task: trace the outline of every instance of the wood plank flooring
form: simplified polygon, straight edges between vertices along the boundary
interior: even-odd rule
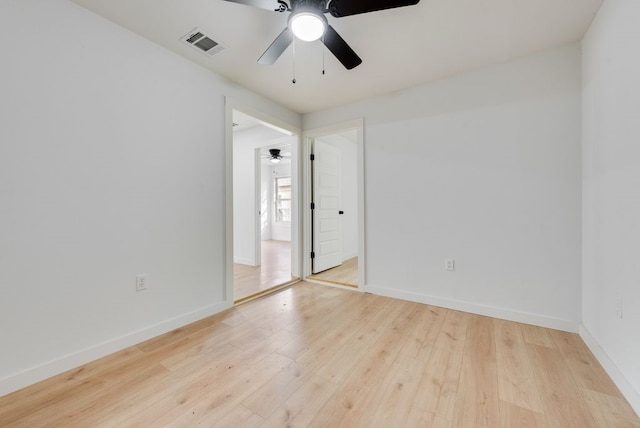
[[[267,240],[262,242],[261,251],[261,266],[253,266],[238,264],[234,264],[234,300],[237,301],[264,291],[292,280],[291,270],[291,242],[287,241]]]
[[[339,266],[326,270],[322,272],[310,275],[308,278],[320,281],[348,286],[357,287],[358,273],[358,256],[344,261],[340,266]]]
[[[192,427],[446,427],[640,427],[640,420],[577,335],[347,290],[300,282],[292,287],[242,305],[158,337],[4,397],[0,398],[0,427]]]

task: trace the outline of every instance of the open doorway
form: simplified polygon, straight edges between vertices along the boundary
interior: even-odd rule
[[[297,173],[297,152],[298,136],[239,110],[233,110],[233,135],[232,139],[233,161],[233,298],[236,303],[249,299],[298,279],[296,266],[298,246],[295,232],[297,203],[296,192],[298,186]]]
[[[306,220],[306,226],[310,256],[305,266],[306,278],[310,280],[364,289],[364,212],[362,120],[325,129],[310,131],[306,134],[305,147],[309,154],[309,170],[305,176],[308,180],[307,189],[310,210]]]

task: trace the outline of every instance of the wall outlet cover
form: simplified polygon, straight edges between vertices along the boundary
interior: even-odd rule
[[[445,270],[450,271],[454,271],[455,269],[455,260],[453,259],[445,259]]]
[[[136,291],[139,291],[146,290],[148,286],[148,281],[147,276],[146,274],[136,275]]]

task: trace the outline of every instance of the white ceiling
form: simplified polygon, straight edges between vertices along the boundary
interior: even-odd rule
[[[233,132],[235,133],[251,129],[260,126],[274,130],[274,135],[281,137],[288,134],[281,133],[271,125],[257,119],[247,114],[241,112],[237,110],[233,110]]]
[[[421,0],[418,5],[336,19],[327,14],[329,22],[364,61],[361,65],[348,72],[329,51],[325,52],[326,75],[322,75],[323,45],[319,42],[296,42],[295,67],[297,84],[292,84],[293,60],[292,46],[271,66],[260,65],[255,62],[286,25],[288,14],[272,12],[222,0],[72,0],[77,3],[147,38],[299,113],[313,112],[377,95],[389,93],[448,76],[507,61],[538,51],[581,40],[603,0]],[[184,44],[180,39],[197,26],[228,49],[212,57]]]
[[[234,138],[234,148],[238,142],[250,142],[253,148],[261,148],[262,163],[273,165],[270,161],[269,149],[275,148],[280,149],[283,156],[279,164],[285,165],[291,163],[291,142],[297,138],[292,137],[290,133],[284,132],[271,124],[264,122],[237,110],[233,110]]]

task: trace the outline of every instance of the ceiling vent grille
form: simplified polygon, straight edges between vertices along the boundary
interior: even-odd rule
[[[211,56],[215,55],[225,49],[223,45],[215,41],[211,38],[206,35],[203,31],[198,28],[196,28],[180,39],[185,43]]]

